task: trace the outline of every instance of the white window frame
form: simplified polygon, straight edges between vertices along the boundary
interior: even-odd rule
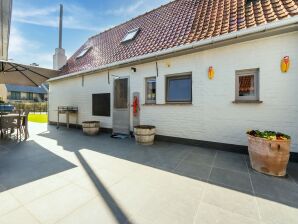
[[[156,78],[155,76],[153,77],[149,77],[145,78],[145,103],[148,104],[156,104],[156,99],[157,89],[155,89],[155,96],[155,100],[152,100],[147,98],[148,94],[148,89],[147,82],[151,80],[155,80],[155,83],[156,83]],[[156,84],[155,85],[155,88],[157,87]]]
[[[92,47],[87,47],[83,49],[76,57],[76,59],[82,58],[84,56],[90,51]]]
[[[192,81],[192,72],[186,72],[188,73],[184,73],[169,75],[164,78],[166,78],[165,83],[166,86],[165,91],[166,91],[165,94],[166,103],[169,104],[181,103],[184,104],[191,104],[193,99],[192,90],[193,92]],[[184,79],[185,77],[189,77],[191,82],[190,88],[191,97],[190,95],[190,100],[178,101],[174,100],[170,100],[168,99],[169,81],[173,79],[177,79],[176,80],[180,79]]]
[[[259,69],[257,68],[253,69],[251,69],[237,70],[235,76],[235,101],[259,101]],[[239,93],[239,77],[244,76],[250,76],[248,75],[253,75],[254,77],[255,96],[240,96]]]
[[[124,37],[121,42],[123,43],[134,40],[138,34],[140,30],[140,28],[135,28],[135,29],[128,31],[126,35]],[[131,37],[127,39],[127,37],[131,34],[133,33],[132,37]]]

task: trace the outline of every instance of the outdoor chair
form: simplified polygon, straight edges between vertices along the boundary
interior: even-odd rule
[[[22,139],[22,135],[26,135],[25,136],[26,139],[28,137],[27,124],[27,118],[29,113],[24,111],[25,110],[14,110],[11,114],[7,114],[3,115],[3,114],[0,115],[1,117],[0,123],[1,137],[5,136],[3,135],[7,135],[11,136],[16,130],[16,134],[17,140]]]
[[[12,132],[13,134],[15,130],[17,131],[16,138],[17,136],[17,141],[18,139],[20,131],[21,133],[20,124],[20,117],[16,119],[15,117],[10,117],[2,116],[1,119],[1,136],[7,135],[11,136]]]
[[[29,137],[28,126],[28,119],[29,111],[25,110],[27,111],[23,111],[20,127],[21,131],[21,133],[25,135],[25,139]]]

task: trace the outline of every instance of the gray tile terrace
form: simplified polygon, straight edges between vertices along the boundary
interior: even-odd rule
[[[84,136],[80,130],[69,129],[30,123],[31,138],[27,141],[19,143],[11,141],[2,141],[0,145],[0,223],[105,223],[120,223],[149,224],[156,223],[169,224],[180,223],[185,224],[192,223],[196,224],[215,223],[250,223],[285,224],[298,223],[298,163],[289,163],[288,174],[287,178],[274,178],[254,172],[249,165],[249,159],[247,155],[165,142],[157,142],[152,146],[142,146],[135,144],[132,139],[113,139],[107,134],[101,134],[94,137]]]

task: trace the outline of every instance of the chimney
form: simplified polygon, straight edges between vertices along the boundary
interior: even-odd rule
[[[12,6],[12,0],[0,0],[0,60],[8,60],[8,52],[10,33],[11,20]]]
[[[66,64],[67,59],[65,54],[65,50],[62,47],[62,28],[63,10],[63,6],[64,5],[60,4],[60,9],[59,26],[59,44],[58,48],[55,49],[55,54],[53,56],[53,69],[58,70],[63,66]]]

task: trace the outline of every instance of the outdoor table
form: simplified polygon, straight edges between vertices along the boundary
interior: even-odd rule
[[[24,115],[10,113],[12,114],[9,114],[1,113],[0,118],[0,129],[2,129],[1,126],[1,119],[6,118],[4,117],[8,117],[18,119],[20,118],[23,119],[23,123],[25,124],[24,128],[25,126],[24,132],[25,130],[25,138],[26,140],[29,136],[28,125],[28,116]],[[1,136],[2,138],[2,134],[1,132]]]
[[[57,122],[57,128],[59,128],[59,124],[60,114],[66,114],[66,125],[68,129],[69,127],[69,115],[71,114],[75,114],[76,116],[76,128],[78,125],[78,107],[74,106],[58,106],[57,115],[58,115]]]

